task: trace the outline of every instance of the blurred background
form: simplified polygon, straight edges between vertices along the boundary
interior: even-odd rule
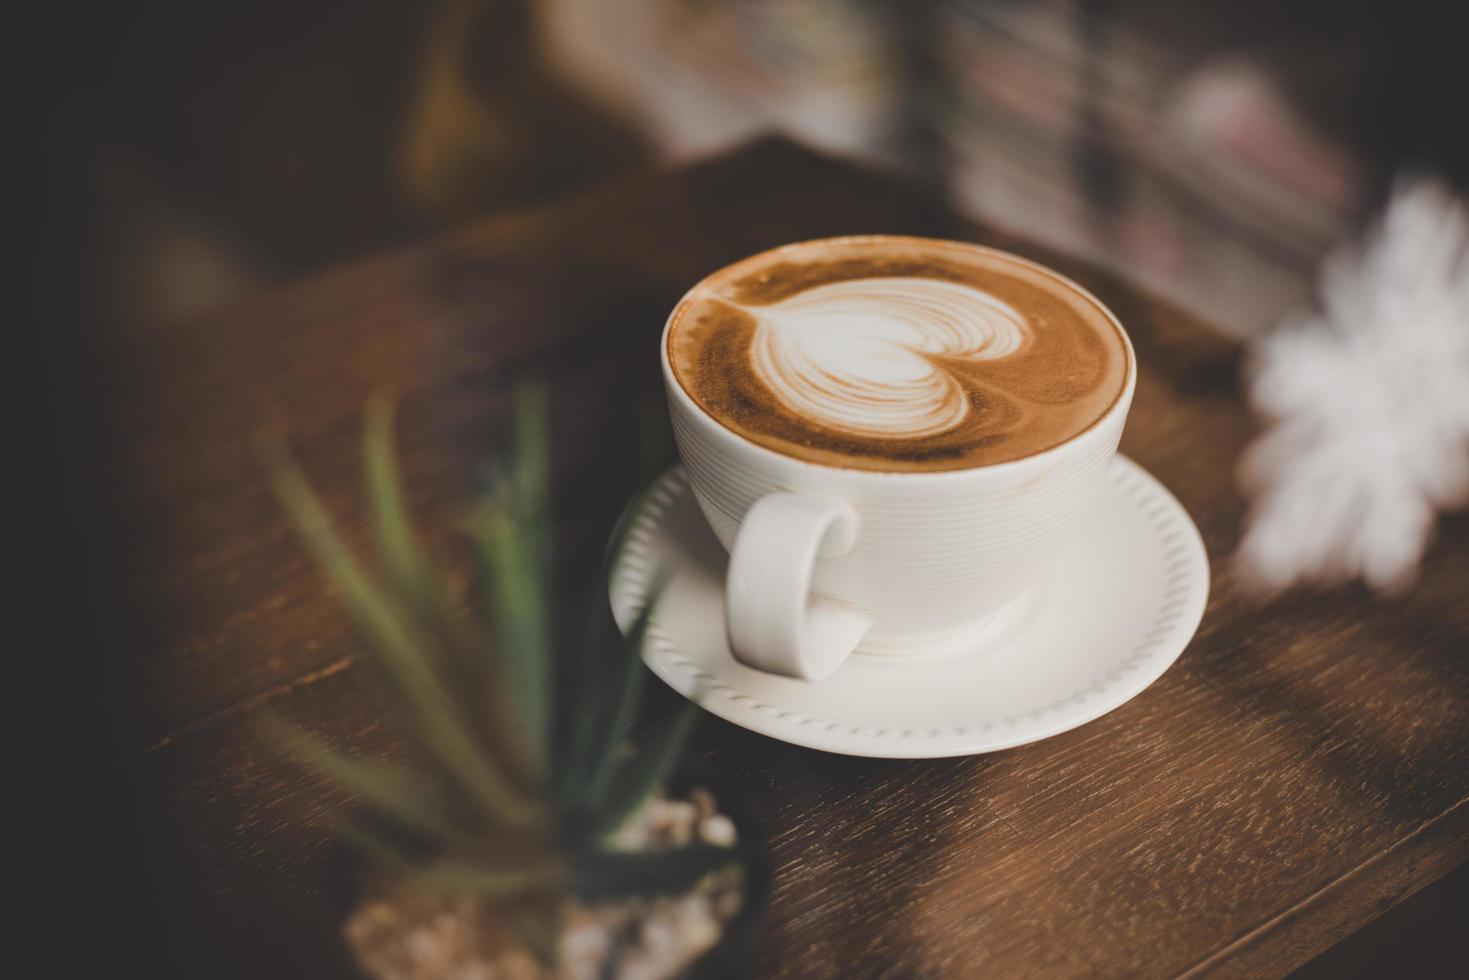
[[[63,6],[37,41],[39,75],[22,91],[42,110],[63,219],[50,222],[69,305],[88,329],[135,332],[155,329],[353,256],[412,240],[472,216],[562,196],[627,169],[704,157],[770,130],[930,185],[966,214],[1118,268],[1236,335],[1257,331],[1307,299],[1320,255],[1373,208],[1394,172],[1421,166],[1463,183],[1469,168],[1464,122],[1468,116],[1450,5],[1412,2],[1069,0],[262,0],[249,4],[152,3]]]

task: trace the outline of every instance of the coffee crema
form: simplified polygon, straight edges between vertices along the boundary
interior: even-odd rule
[[[724,268],[696,285],[673,312],[667,333],[668,357],[678,383],[703,410],[733,432],[769,449],[812,462],[859,469],[916,471],[960,469],[1019,459],[1063,443],[1101,418],[1123,393],[1130,367],[1127,344],[1112,318],[1095,300],[1058,276],[1013,255],[959,243],[903,237],[876,236],[812,241],[778,248]]]

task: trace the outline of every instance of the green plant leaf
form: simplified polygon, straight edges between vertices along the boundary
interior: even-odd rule
[[[568,886],[574,894],[589,902],[613,899],[680,894],[689,890],[704,877],[737,862],[741,856],[739,850],[700,843],[663,851],[598,851],[576,856],[569,869]]]
[[[478,802],[487,815],[512,826],[527,826],[541,819],[539,803],[525,794],[480,750],[459,708],[433,668],[434,658],[424,649],[432,642],[417,629],[399,602],[371,581],[338,535],[329,516],[297,464],[279,443],[262,445],[271,484],[307,546],[342,593],[347,606],[407,710],[399,711],[400,721],[411,728],[467,794]]]
[[[401,775],[382,765],[353,759],[334,749],[323,740],[275,715],[266,715],[260,723],[264,735],[301,764],[318,772],[364,804],[373,814],[403,829],[427,838],[450,839],[461,834],[452,819],[425,802],[421,788],[415,788]]]
[[[493,899],[502,899],[547,891],[559,883],[559,866],[555,861],[544,859],[530,866],[510,868],[498,867],[470,860],[442,858],[414,866],[409,872],[415,886],[426,891],[453,893],[470,893]]]
[[[594,806],[606,796],[614,772],[616,756],[628,738],[641,696],[646,675],[642,654],[653,615],[667,578],[660,570],[650,588],[650,597],[624,639],[605,655],[607,659],[601,709],[597,714],[596,725],[589,736],[590,752],[586,768],[583,802]]]
[[[514,703],[500,707],[513,707],[521,722],[523,741],[534,773],[544,773],[547,726],[547,670],[548,646],[545,634],[542,589],[537,580],[528,543],[519,529],[503,493],[484,501],[477,512],[474,532],[482,562],[486,589],[487,617],[492,625],[499,665],[510,685],[507,693]],[[499,692],[491,691],[492,702],[503,696]]]
[[[404,499],[393,435],[396,402],[381,390],[371,397],[366,412],[363,441],[368,496],[371,504],[373,529],[377,547],[389,582],[413,616],[419,629],[433,634],[450,655],[451,663],[438,665],[462,673],[476,666],[471,662],[474,643],[457,621],[439,571],[424,551]]]
[[[515,393],[515,416],[514,463],[511,476],[518,518],[536,533],[530,535],[532,548],[536,555],[538,570],[544,574],[549,556],[548,526],[550,461],[549,448],[549,399],[544,383],[519,385]]]
[[[523,696],[531,699],[534,712],[527,721],[533,726],[544,764],[545,746],[549,744],[551,716],[549,697],[552,635],[549,602],[552,592],[552,539],[550,519],[550,403],[546,385],[541,382],[519,384],[515,392],[515,415],[514,464],[510,474],[513,512],[523,543],[522,559],[527,565],[530,583],[525,599],[525,620],[519,627],[526,632],[520,639],[528,651],[521,657]]]
[[[553,889],[560,880],[560,863],[547,853],[532,854],[532,860],[513,865],[498,865],[468,858],[429,856],[415,852],[350,819],[339,826],[338,832],[346,843],[390,871],[408,878],[414,886],[423,890],[448,893],[470,893],[493,899],[502,899]]]
[[[522,742],[530,758],[529,767],[537,784],[545,784],[548,752],[554,738],[549,702],[551,643],[548,603],[551,586],[550,570],[548,412],[544,385],[520,385],[515,392],[514,449],[511,470],[495,474],[490,492],[478,508],[472,530],[480,556],[486,617],[492,625],[498,661],[511,686],[508,695],[521,722]],[[503,703],[507,692],[491,692],[491,703]]]
[[[642,653],[653,616],[671,574],[666,567],[655,568],[648,589],[649,598],[624,637],[617,635],[615,643],[605,645],[595,642],[598,635],[589,632],[577,671],[588,678],[585,696],[572,702],[567,751],[560,763],[567,769],[562,775],[561,796],[571,832],[579,835],[609,789],[617,757],[629,738],[647,676]],[[604,598],[588,623],[612,622]]]
[[[665,783],[680,759],[697,720],[700,708],[691,700],[679,708],[646,742],[633,756],[622,762],[613,776],[605,796],[593,802],[594,813],[591,828],[594,837],[603,838],[616,830]]]
[[[377,392],[369,399],[364,427],[363,449],[367,472],[367,485],[373,513],[373,524],[378,548],[390,582],[420,609],[438,611],[439,597],[434,570],[422,550],[404,499],[392,434],[396,403],[384,392]]]
[[[389,871],[405,874],[412,870],[420,856],[351,820],[346,820],[338,825],[337,832],[344,842],[362,855]]]
[[[613,637],[621,638],[609,613],[605,582],[595,580],[581,608],[582,637],[560,675],[556,703],[555,721],[557,725],[552,781],[556,799],[563,815],[569,814],[584,791],[589,760],[595,748],[593,740],[606,686],[604,682],[608,660],[606,652]]]
[[[525,869],[503,870],[468,861],[440,860],[414,868],[411,876],[416,885],[430,891],[469,893],[500,898],[548,889],[557,882],[557,866],[549,863]]]
[[[404,499],[393,435],[395,401],[385,393],[377,391],[369,402],[364,429],[363,446],[376,542],[390,583],[400,593],[418,628],[435,639],[429,650],[440,655],[437,669],[444,675],[444,684],[454,691],[478,691],[494,682],[484,644],[456,609],[444,575],[432,562],[420,541]],[[465,716],[524,789],[532,789],[533,776],[515,725],[509,722],[509,705],[499,705],[493,711],[471,710]]]

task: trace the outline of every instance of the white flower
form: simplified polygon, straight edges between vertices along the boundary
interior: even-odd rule
[[[1255,408],[1274,423],[1248,450],[1240,466],[1241,483],[1256,496],[1239,556],[1243,573],[1256,584],[1274,589],[1302,581],[1333,582],[1360,577],[1378,591],[1410,585],[1439,511],[1469,502],[1469,209],[1439,182],[1419,178],[1400,180],[1380,222],[1359,247],[1330,256],[1322,273],[1320,313],[1290,320],[1257,344],[1250,393]]]

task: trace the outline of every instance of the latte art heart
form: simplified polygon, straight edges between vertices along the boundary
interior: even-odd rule
[[[894,236],[860,236],[787,245],[743,260],[710,275],[687,293],[670,318],[666,333],[666,365],[682,391],[714,422],[765,448],[814,463],[846,468],[898,472],[954,470],[1020,459],[1061,444],[1094,423],[1122,398],[1129,379],[1130,356],[1125,337],[1106,309],[1072,283],[1017,256],[962,243]]]
[[[760,379],[789,410],[839,431],[872,438],[909,439],[937,435],[959,426],[973,409],[964,387],[936,359],[992,360],[1016,353],[1026,345],[1032,333],[1024,316],[1007,303],[974,287],[936,279],[897,277],[849,280],[816,286],[774,304],[744,308],[757,324],[750,359]]]

